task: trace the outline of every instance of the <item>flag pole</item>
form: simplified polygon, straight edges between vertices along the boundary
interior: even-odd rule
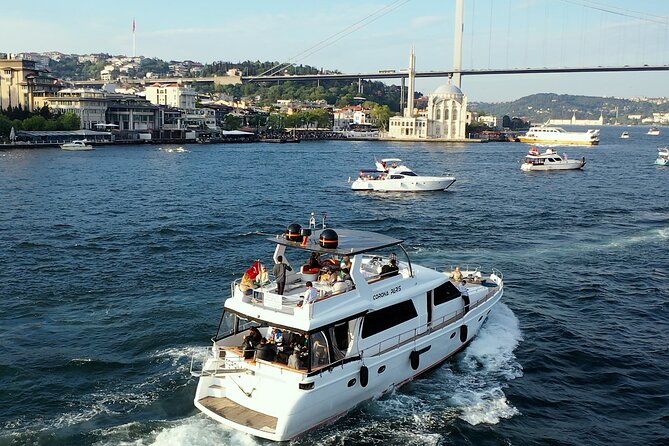
[[[136,42],[135,38],[136,22],[134,16],[133,18],[132,32],[133,44],[133,58],[137,57],[136,56]]]

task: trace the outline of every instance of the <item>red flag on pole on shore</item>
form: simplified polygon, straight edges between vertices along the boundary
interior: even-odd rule
[[[260,274],[261,266],[261,265],[260,261],[256,261],[246,272],[249,278],[253,280],[254,279]]]
[[[136,29],[136,25],[135,18],[133,18],[132,27],[132,29],[133,33],[134,33]]]

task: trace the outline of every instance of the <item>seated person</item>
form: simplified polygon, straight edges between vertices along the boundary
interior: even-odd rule
[[[340,268],[343,272],[344,269],[347,269],[349,272],[352,267],[352,263],[350,259],[350,256],[346,255],[342,258],[342,259],[340,263]]]
[[[283,342],[283,332],[279,329],[275,327],[273,327],[269,332],[268,338],[268,342],[275,344],[282,344]]]
[[[336,280],[334,284],[332,286],[332,294],[338,294],[346,292],[349,288],[347,284],[344,281],[341,276],[336,276]]]
[[[348,268],[343,268],[341,271],[341,277],[344,282],[350,282],[352,286],[353,283],[353,280],[350,274],[350,269]]]
[[[262,264],[261,269],[261,270],[257,277],[255,278],[254,285],[256,286],[260,286],[265,285],[270,283],[269,276],[266,267]]]
[[[259,345],[258,349],[256,351],[255,358],[267,361],[274,361],[276,357],[276,353],[277,353],[275,345],[270,343],[264,338],[262,338]]]
[[[316,367],[319,366],[326,365],[328,362],[328,358],[327,351],[324,345],[320,343],[317,339],[312,346],[312,366]]]
[[[300,348],[296,347],[295,347],[292,354],[290,356],[287,363],[287,366],[294,369],[298,369],[301,368],[301,360],[300,358],[301,352]]]
[[[454,270],[451,274],[451,279],[454,283],[458,284],[462,281],[463,277],[460,268],[460,266],[456,266]]]
[[[389,264],[383,266],[381,270],[380,277],[384,278],[392,276],[397,275],[399,271],[396,260],[392,258],[391,258]]]
[[[316,252],[312,252],[309,259],[306,264],[311,269],[320,269],[321,265],[319,260],[320,254]]]
[[[250,295],[254,291],[252,291],[255,286],[254,282],[248,274],[249,273],[244,273],[244,274],[241,281],[239,285],[240,290],[246,295]]]
[[[303,302],[298,303],[297,306],[300,307],[306,304],[311,304],[315,302],[318,298],[318,292],[313,286],[312,282],[309,281],[305,283],[306,289]]]
[[[326,271],[319,276],[319,283],[323,284],[324,285],[332,285],[336,279],[337,273],[328,268]]]
[[[263,338],[259,330],[255,327],[251,327],[250,331],[248,336],[250,339],[251,344],[255,347],[260,343]]]

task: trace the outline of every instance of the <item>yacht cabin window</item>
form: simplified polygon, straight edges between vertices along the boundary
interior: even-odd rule
[[[412,300],[408,300],[376,311],[368,313],[364,318],[362,329],[361,338],[364,339],[394,327],[417,317],[417,312]]]
[[[434,305],[439,305],[453,300],[460,297],[461,293],[455,286],[452,282],[448,281],[435,289],[433,294],[434,296]]]

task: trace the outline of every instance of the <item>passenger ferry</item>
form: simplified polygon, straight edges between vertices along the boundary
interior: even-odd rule
[[[204,414],[234,429],[274,441],[290,440],[342,416],[359,403],[385,394],[439,365],[470,343],[503,293],[503,276],[495,269],[485,275],[479,266],[465,266],[447,271],[439,271],[412,263],[400,240],[383,234],[359,230],[304,227],[292,223],[284,233],[268,239],[276,245],[272,261],[294,265],[286,278],[285,290],[279,295],[276,281],[266,278],[251,286],[243,286],[251,271],[262,269],[256,263],[243,278],[233,281],[213,343],[200,361],[192,360],[191,372],[200,378],[193,403]],[[300,266],[312,254],[320,263]]]
[[[583,168],[586,162],[585,157],[578,159],[568,159],[566,153],[564,156],[560,156],[554,149],[548,148],[544,153],[540,153],[538,149],[532,146],[521,165],[521,170],[526,171],[566,170],[581,169]]]
[[[574,144],[595,145],[599,144],[600,131],[596,129],[591,129],[584,132],[573,132],[567,131],[562,128],[545,125],[531,127],[526,133],[518,138],[520,142],[538,144],[542,143],[551,144]]]

